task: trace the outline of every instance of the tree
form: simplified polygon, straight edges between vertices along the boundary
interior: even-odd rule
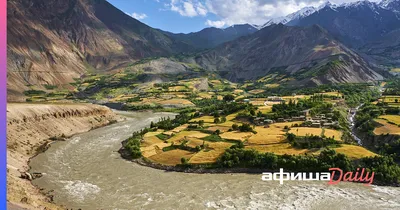
[[[239,126],[237,124],[233,124],[232,127],[233,130],[238,130]]]
[[[223,123],[227,121],[227,120],[225,116],[221,117],[221,121],[220,119],[221,123]]]
[[[200,120],[198,123],[201,128],[204,124],[204,120]]]
[[[215,118],[214,121],[214,123],[218,124],[219,122],[220,124],[220,119],[219,118]]]
[[[296,137],[297,136],[291,133],[287,133],[286,136],[287,136],[287,140],[290,142],[291,142],[295,141]]]
[[[186,164],[188,163],[187,159],[184,157],[181,158],[181,163],[185,165]]]
[[[223,100],[229,102],[227,101],[232,101],[236,98],[231,94],[227,94],[229,95],[225,95],[223,99]]]
[[[398,103],[398,99],[395,99],[395,103]]]

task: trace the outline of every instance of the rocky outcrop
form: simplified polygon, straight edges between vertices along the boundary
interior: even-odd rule
[[[60,208],[51,204],[49,198],[41,194],[29,181],[35,178],[40,177],[41,173],[27,173],[29,159],[43,151],[54,141],[60,140],[78,133],[85,132],[98,127],[107,125],[121,119],[109,109],[103,106],[87,104],[65,104],[61,105],[45,104],[14,104],[10,103],[7,108],[7,185],[8,201],[30,209],[57,209]]]

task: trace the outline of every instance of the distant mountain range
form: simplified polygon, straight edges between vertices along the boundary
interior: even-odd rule
[[[125,68],[144,58],[167,57],[179,54],[185,56],[185,62],[198,64],[208,71],[215,71],[228,78],[237,81],[258,78],[275,71],[282,74],[295,76],[295,81],[306,81],[300,84],[321,84],[335,82],[364,82],[383,78],[382,69],[400,66],[400,46],[399,35],[400,27],[399,0],[385,0],[380,3],[362,1],[349,4],[335,5],[327,3],[318,8],[308,7],[285,17],[272,19],[262,26],[248,24],[236,25],[224,29],[206,28],[198,32],[186,34],[176,34],[153,28],[131,17],[104,0],[8,0],[7,18],[8,54],[8,90],[9,100],[19,100],[23,95],[23,90],[36,89],[43,89],[45,85],[56,85],[66,88],[72,88],[69,84],[82,75],[95,72],[107,72]],[[166,58],[157,63],[165,61],[172,62]]]
[[[369,67],[367,63],[356,53],[335,39],[324,29],[317,25],[302,27],[290,27],[282,24],[276,25],[275,24],[264,28],[255,33],[221,45],[212,50],[203,53],[195,57],[195,62],[206,69],[219,72],[229,79],[235,81],[255,80],[268,74],[275,73],[282,75],[291,75],[295,81],[291,84],[316,84],[350,82],[353,83],[371,81],[383,78],[377,73]]]
[[[167,35],[175,39],[188,44],[198,49],[207,49],[215,47],[225,42],[231,41],[237,38],[251,34],[259,30],[255,26],[248,24],[244,24],[240,25],[234,25],[224,29],[215,28],[215,27],[206,28],[198,32],[196,32],[185,34],[182,33],[176,34],[170,32],[162,31]]]

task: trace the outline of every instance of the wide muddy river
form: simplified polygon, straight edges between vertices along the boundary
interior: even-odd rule
[[[30,165],[33,172],[43,172],[44,176],[33,181],[35,185],[48,191],[53,191],[55,203],[74,209],[215,209],[362,209],[400,209],[400,188],[365,186],[361,184],[345,183],[335,186],[329,186],[324,182],[300,182],[288,181],[281,185],[276,181],[265,182],[261,181],[261,175],[237,174],[192,174],[168,172],[138,165],[122,159],[117,151],[121,146],[121,141],[128,137],[134,132],[149,125],[151,121],[155,121],[161,117],[172,115],[167,113],[131,113],[117,112],[125,116],[127,120],[119,123],[74,136],[66,141],[54,143],[49,150],[32,159]]]

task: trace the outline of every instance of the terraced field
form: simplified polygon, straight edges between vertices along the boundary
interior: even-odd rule
[[[400,135],[400,126],[388,123],[388,121],[381,119],[374,120],[380,124],[380,126],[376,127],[374,131],[374,134],[377,135],[382,135],[389,134],[396,135]]]

